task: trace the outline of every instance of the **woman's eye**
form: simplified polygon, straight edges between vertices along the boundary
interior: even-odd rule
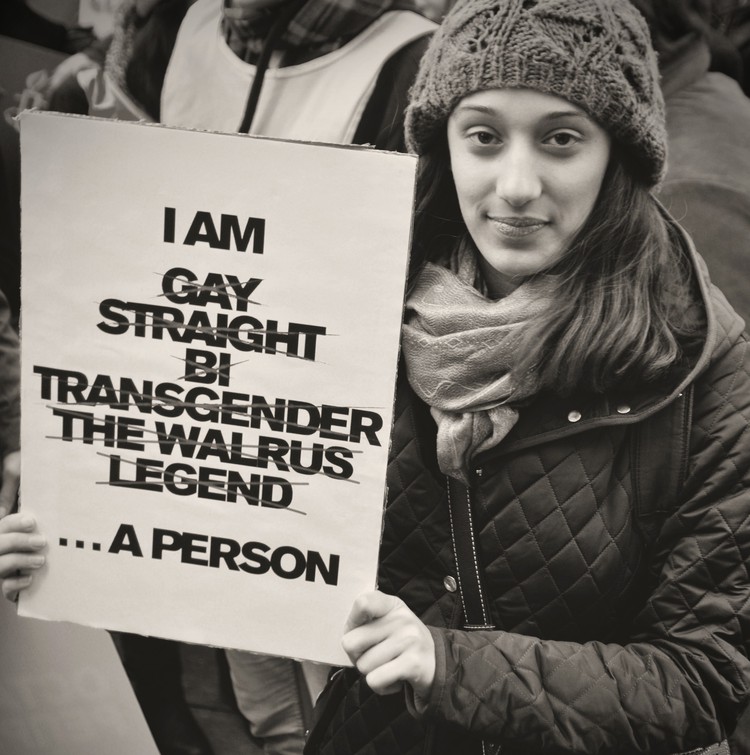
[[[568,147],[579,142],[580,138],[574,134],[569,132],[557,132],[559,133],[552,134],[546,141],[556,147]]]
[[[493,133],[486,131],[479,130],[470,133],[468,137],[471,141],[484,146],[498,143],[498,138]]]

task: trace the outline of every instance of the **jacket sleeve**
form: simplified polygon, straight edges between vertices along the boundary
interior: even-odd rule
[[[0,291],[0,458],[12,451],[18,450],[20,446],[20,372],[19,341],[16,333],[10,323],[11,315],[7,300]]]
[[[732,730],[750,689],[750,664],[747,657],[750,623],[750,352],[737,319],[722,318],[713,359],[696,383],[688,476],[680,506],[663,526],[650,567],[656,585],[628,631],[625,645],[548,641],[513,633],[431,629],[436,645],[437,671],[430,698],[417,707],[424,715],[452,722],[484,738],[520,752],[633,753],[675,753],[716,743]]]

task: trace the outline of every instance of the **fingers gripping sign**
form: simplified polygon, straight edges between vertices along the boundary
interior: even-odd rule
[[[13,514],[0,519],[0,580],[3,596],[12,601],[16,601],[19,592],[31,583],[33,572],[41,567],[45,561],[44,555],[40,552],[46,544],[46,539],[36,532],[36,524],[33,518],[24,514]]]
[[[423,622],[397,597],[374,591],[357,597],[346,624],[342,645],[349,658],[363,675],[374,692],[382,695],[391,694],[400,690],[405,682],[411,685],[416,695],[422,699],[428,696],[435,674],[435,648],[431,633]]]

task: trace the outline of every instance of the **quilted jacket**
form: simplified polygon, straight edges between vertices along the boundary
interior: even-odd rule
[[[397,397],[378,588],[401,597],[431,629],[436,646],[437,669],[430,699],[418,711],[408,691],[388,696],[374,696],[354,668],[343,671],[330,683],[320,722],[306,751],[329,755],[464,754],[498,750],[504,755],[555,753],[678,753],[718,742],[731,730],[750,692],[750,520],[750,352],[742,321],[708,280],[702,263],[685,237],[695,267],[707,324],[704,346],[687,376],[667,388],[563,399],[544,394],[523,410],[515,428],[499,445],[476,458],[471,487],[474,524],[495,631],[464,631],[450,533],[445,480],[436,469],[433,425],[428,412],[402,380]],[[678,502],[651,548],[647,549],[633,513],[630,441],[633,425],[674,400],[690,382],[695,386],[688,474]]]

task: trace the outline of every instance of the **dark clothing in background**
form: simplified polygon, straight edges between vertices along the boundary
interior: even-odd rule
[[[0,458],[12,451],[20,449],[20,363],[19,340],[17,335],[11,324],[11,313],[5,296],[0,291]]]
[[[160,0],[148,18],[136,22],[137,31],[132,50],[132,59],[126,70],[125,79],[129,91],[135,93],[135,99],[157,123],[160,119],[160,104],[161,90],[167,66],[180,24],[190,4],[190,0]]]
[[[86,48],[95,38],[92,29],[74,26],[69,28],[62,24],[53,21],[37,13],[23,0],[1,0],[0,5],[0,34],[9,37],[50,49],[69,54],[78,52]]]
[[[24,0],[1,0],[0,5],[0,34],[61,52],[72,52],[68,44],[68,36],[66,27],[48,19],[29,8]]]
[[[750,323],[750,100],[743,93],[736,81],[720,73],[709,72],[710,56],[707,45],[697,42],[667,64],[662,71],[662,86],[665,98],[669,149],[667,171],[659,197],[677,220],[688,230],[706,261],[711,278],[723,292],[746,323]]]
[[[10,187],[10,179],[2,152],[0,152],[0,217],[0,282],[0,288],[6,297],[12,313],[11,319],[13,327],[17,330],[18,326],[18,315],[20,311],[20,236],[18,206],[18,200],[12,198],[13,194]]]

